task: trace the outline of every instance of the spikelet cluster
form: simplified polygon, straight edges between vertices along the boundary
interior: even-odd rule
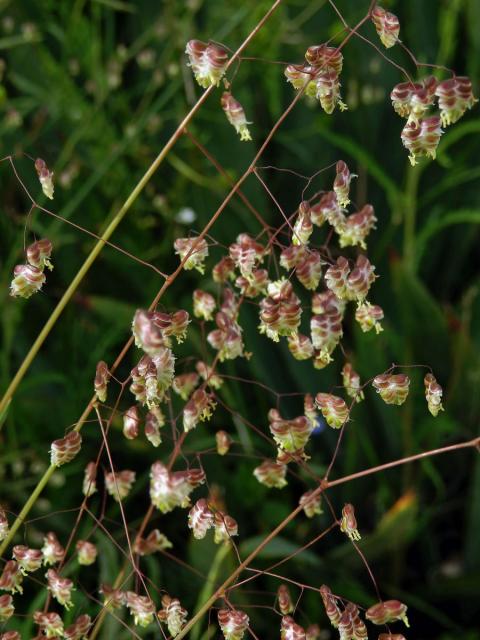
[[[191,68],[198,83],[201,87],[206,88],[213,85],[218,86],[225,73],[228,60],[228,52],[222,47],[213,43],[207,43],[197,40],[190,40],[186,46],[186,53],[188,57],[188,64]]]
[[[190,495],[194,489],[205,482],[205,475],[202,469],[191,469],[184,471],[171,472],[162,462],[158,461],[152,465],[150,475],[150,497],[153,505],[163,513],[167,513],[178,507],[187,508],[190,504]]]
[[[332,114],[338,104],[341,111],[346,110],[347,106],[341,99],[339,78],[343,65],[343,57],[339,49],[322,44],[309,47],[305,54],[305,63],[301,65],[288,65],[285,70],[285,76],[296,90],[303,90],[306,95],[318,99],[323,110],[328,114]]]
[[[52,270],[53,266],[50,260],[52,249],[52,244],[49,239],[44,238],[31,244],[26,250],[27,264],[18,265],[14,267],[14,276],[10,286],[10,296],[15,297],[29,298],[35,293],[41,290],[42,286],[46,282],[45,267]]]
[[[230,610],[225,608],[219,610],[217,616],[219,625],[225,640],[242,640],[249,625],[249,618],[247,614],[240,610],[231,608]]]
[[[313,427],[310,421],[306,416],[299,416],[293,419],[283,419],[277,409],[271,409],[268,414],[269,426],[271,432],[274,440],[281,451],[301,457],[305,457],[304,448],[310,437]]]
[[[440,82],[432,76],[428,76],[420,82],[404,82],[396,85],[392,90],[390,95],[394,110],[402,117],[407,118],[407,122],[401,134],[402,143],[410,153],[409,157],[411,164],[415,165],[419,156],[430,156],[433,160],[436,156],[436,151],[443,131],[442,127],[446,127],[457,122],[478,100],[474,97],[470,78],[456,76]],[[428,115],[430,108],[435,106],[437,100],[440,113]]]
[[[324,605],[325,611],[333,627],[338,630],[341,640],[367,640],[368,636],[366,625],[360,616],[358,606],[351,602],[347,603],[343,610],[337,597],[333,595],[330,589],[327,585],[322,585],[319,590]]]

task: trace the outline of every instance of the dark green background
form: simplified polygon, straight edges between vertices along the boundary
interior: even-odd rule
[[[413,370],[410,396],[403,408],[386,407],[370,388],[354,413],[333,474],[334,478],[416,452],[471,438],[478,433],[480,368],[479,183],[478,105],[442,136],[436,162],[424,161],[412,170],[399,137],[403,123],[390,106],[389,91],[404,77],[366,43],[353,38],[344,50],[343,94],[350,111],[326,116],[318,105],[301,100],[270,144],[261,162],[310,174],[342,157],[359,177],[352,188],[355,204],[373,203],[379,227],[369,237],[369,254],[380,276],[370,297],[385,309],[385,331],[379,337],[360,333],[349,319],[343,344],[364,380],[395,363],[431,365],[445,392],[446,411],[434,420],[426,411],[421,370]],[[220,41],[235,50],[269,7],[266,1],[123,2],[119,0],[14,2],[0,1],[0,56],[3,68],[0,90],[0,155],[16,154],[15,164],[26,185],[44,205],[32,162],[22,152],[45,159],[57,177],[53,211],[97,233],[106,225],[200,92],[182,56],[188,38]],[[477,639],[480,586],[480,458],[468,450],[373,476],[330,491],[337,511],[347,500],[356,506],[365,551],[385,598],[399,598],[409,605],[412,628],[407,638]],[[99,358],[111,363],[126,339],[134,309],[148,305],[163,282],[158,275],[110,248],[105,248],[38,355],[16,395],[0,438],[0,500],[11,511],[18,512],[48,461],[49,443],[77,419],[91,395],[94,369]],[[7,296],[13,265],[23,261],[23,236],[29,204],[6,161],[0,165],[1,203],[0,227],[1,389],[6,385],[93,244],[91,238],[37,211],[30,217],[27,240],[47,235],[53,243],[55,268],[41,294],[26,301]],[[171,247],[175,238],[201,229],[227,194],[228,186],[187,138],[180,140],[111,240],[167,273],[178,264]],[[253,143],[240,143],[219,107],[219,92],[212,94],[190,128],[235,179],[245,170],[257,148],[294,95],[281,66],[246,60],[235,78],[234,91],[252,122]],[[480,2],[476,0],[406,0],[384,4],[401,18],[401,38],[421,61],[445,65],[471,77],[477,96],[480,59]],[[241,553],[248,550],[292,509],[305,486],[293,480],[284,491],[266,490],[251,475],[255,459],[204,457],[209,482],[223,491],[228,510],[239,521]],[[257,379],[280,392],[326,391],[338,383],[342,357],[321,373],[293,360],[284,345],[277,347],[256,332],[256,308],[242,310],[246,347],[253,359],[223,366],[221,372]],[[342,26],[325,0],[287,0],[255,38],[246,55],[300,63],[306,48],[338,34]],[[369,607],[376,597],[358,555],[338,532],[282,567],[288,577],[314,585],[329,584],[333,591]],[[42,531],[54,530],[66,540],[77,513],[58,513],[80,505],[82,466],[96,455],[101,438],[94,422],[85,427],[83,451],[77,460],[57,473],[34,509],[26,532],[28,544],[38,546]],[[123,439],[116,420],[110,444],[117,468],[135,468],[139,479],[127,513],[133,529],[147,507],[146,488],[150,463],[169,454],[168,437],[159,450]],[[167,560],[148,559],[143,566],[155,582],[193,611],[203,582]],[[206,572],[216,550],[211,543],[191,542],[183,511],[153,521],[174,541],[174,553]],[[215,429],[225,428],[244,443],[246,453],[272,454],[271,449],[219,408],[213,420],[188,437],[188,451],[212,447]],[[221,398],[264,431],[274,398],[253,386],[231,382]],[[330,523],[326,514],[312,521],[300,518],[255,562],[257,567],[271,564],[313,538]],[[123,560],[108,539],[99,532],[93,535],[102,552],[98,570],[73,571],[85,589],[95,594],[99,581],[113,582]],[[240,201],[234,198],[211,233],[218,243],[228,246],[242,230],[257,234],[259,225]],[[263,173],[285,212],[297,208],[304,182],[286,174]],[[191,308],[191,292],[201,281],[188,272],[171,288],[163,301],[166,309]],[[278,212],[252,176],[243,189],[272,226],[282,222]],[[320,433],[310,445],[312,467],[320,473],[332,455],[335,433]],[[250,609],[252,627],[260,638],[278,638],[279,619],[272,611]],[[234,603],[273,605],[277,581],[265,579],[251,584],[264,593],[231,598]],[[318,622],[328,628],[318,596],[304,592],[298,623]],[[339,0],[337,5],[352,26],[367,12],[367,0]],[[188,344],[177,351],[179,357],[203,354],[201,334],[195,325]],[[27,614],[43,606],[44,591],[29,586],[22,604]],[[106,527],[124,545],[117,506],[107,503]],[[128,638],[131,634],[110,618],[101,638]],[[386,53],[418,77],[409,57],[397,47]],[[185,225],[176,220],[183,207],[195,210],[196,222]],[[96,611],[77,589],[75,611]],[[118,375],[126,378],[139,353],[131,351]],[[330,189],[332,172],[318,178],[312,188]],[[281,404],[291,416],[302,412],[297,400]],[[33,635],[30,619],[18,619],[25,638]],[[379,45],[373,26],[366,24],[361,33]],[[233,556],[221,566],[220,577],[235,565]],[[78,536],[87,535],[92,523],[83,523]],[[200,286],[214,292],[213,282],[206,278]],[[102,495],[93,499],[92,506],[100,511]],[[209,267],[222,251],[214,248]]]

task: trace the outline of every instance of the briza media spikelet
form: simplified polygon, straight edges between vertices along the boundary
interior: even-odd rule
[[[136,438],[139,434],[141,418],[139,412],[138,407],[134,405],[128,409],[125,413],[123,417],[123,434],[127,439],[131,440]]]
[[[306,65],[288,65],[285,71],[285,76],[296,90],[303,90],[307,96],[316,97],[327,114],[332,114],[338,104],[341,111],[348,109],[346,105],[341,99],[339,77],[343,64],[343,56],[340,50],[325,44],[309,46],[305,54]]]
[[[53,441],[51,445],[51,461],[52,465],[58,466],[58,467],[68,463],[74,459],[79,453],[81,448],[82,438],[78,431],[71,431],[68,435],[63,438]]]
[[[94,390],[98,401],[103,403],[106,402],[107,394],[107,388],[109,380],[109,372],[107,363],[103,361],[99,361],[97,365],[96,370],[94,381]]]
[[[440,117],[436,115],[421,119],[418,123],[412,121],[407,123],[401,133],[401,138],[404,145],[410,153],[409,159],[413,167],[417,162],[416,158],[419,156],[428,156],[435,160],[436,152],[443,131],[440,124]]]
[[[268,414],[269,427],[273,437],[279,448],[286,452],[302,456],[304,455],[304,448],[308,441],[313,428],[309,420],[304,416],[299,416],[293,419],[283,419],[280,414],[276,409],[271,409]]]
[[[336,599],[333,595],[330,588],[326,585],[322,585],[319,590],[322,600],[324,605],[325,611],[333,627],[337,628],[341,618],[341,611],[337,603]]]
[[[92,625],[92,620],[88,614],[83,614],[76,619],[74,623],[73,623],[64,630],[64,638],[67,640],[83,640],[87,637]]]
[[[209,254],[208,245],[204,239],[194,238],[178,238],[174,244],[175,252],[179,255],[181,260],[185,260],[184,267],[186,270],[197,269],[202,275],[204,272],[204,262]]]
[[[293,604],[289,588],[286,584],[281,584],[277,591],[277,597],[278,607],[283,616],[290,614],[294,611],[294,604]]]
[[[361,388],[360,381],[360,377],[358,373],[354,370],[350,362],[346,362],[342,369],[342,375],[343,385],[348,396],[359,402],[365,398],[364,394]]]
[[[379,394],[385,403],[399,405],[403,404],[408,396],[410,381],[409,377],[405,374],[382,374],[375,377],[372,384]]]
[[[425,395],[429,411],[435,418],[441,410],[443,412],[442,399],[443,391],[433,374],[429,373],[424,377]]]
[[[286,465],[272,460],[265,460],[262,464],[256,467],[253,472],[256,479],[262,484],[270,488],[282,488],[287,485],[286,474],[287,469]]]
[[[115,501],[119,502],[127,497],[131,490],[136,478],[136,473],[131,470],[121,470],[123,471],[107,472],[105,475],[105,486],[108,493],[113,497]]]
[[[207,43],[197,40],[191,40],[187,43],[186,52],[189,60],[188,64],[191,68],[199,85],[204,88],[214,85],[218,86],[222,78],[225,73],[228,60],[228,52],[222,47],[213,43]]]
[[[238,535],[238,525],[235,519],[229,515],[221,511],[216,511],[214,515],[214,541],[217,545],[223,542],[230,542],[231,538]]]
[[[229,450],[232,443],[232,440],[229,434],[225,430],[221,430],[216,432],[215,436],[217,452],[221,457],[227,454]]]
[[[471,109],[478,100],[473,95],[471,80],[467,77],[455,76],[448,80],[438,83],[435,89],[435,94],[438,99],[438,105],[440,109],[441,124],[445,127],[456,122],[463,116],[467,109]]]
[[[185,624],[188,616],[188,611],[182,607],[179,599],[170,597],[167,593],[162,598],[162,608],[157,614],[160,621],[166,623],[169,633],[174,637],[178,635]]]
[[[39,268],[29,265],[17,265],[14,269],[14,277],[10,286],[10,295],[13,297],[29,298],[35,293],[41,290],[42,287],[46,280],[44,273]]]
[[[372,305],[367,301],[358,305],[358,306],[355,312],[355,318],[363,332],[368,332],[373,328],[377,334],[384,330],[380,322],[384,317],[383,309],[377,305]]]
[[[51,593],[54,599],[67,610],[74,606],[71,597],[71,593],[74,588],[73,585],[73,581],[67,578],[62,578],[57,571],[53,569],[49,569],[46,574],[48,585],[48,589]]]
[[[331,427],[335,429],[341,428],[349,419],[349,410],[344,400],[338,396],[332,394],[318,393],[315,398],[316,403],[327,423]]]
[[[408,619],[406,615],[407,607],[406,605],[397,600],[388,600],[386,601],[380,602],[370,607],[365,613],[365,617],[374,624],[379,625],[387,624],[399,620],[403,621],[406,626],[409,627]]]
[[[161,551],[172,548],[173,545],[168,538],[157,529],[155,529],[150,532],[146,538],[137,537],[134,544],[134,552],[142,556],[146,556]]]
[[[400,29],[400,24],[396,15],[387,11],[379,5],[377,5],[372,9],[371,18],[382,43],[386,48],[390,48],[394,46],[398,40]]]
[[[45,161],[38,157],[35,161],[35,168],[44,194],[48,199],[53,199],[54,191],[53,176],[53,172],[49,170]]]
[[[42,549],[43,559],[44,566],[50,566],[63,562],[65,555],[65,549],[63,548],[54,532],[48,532],[44,538]]]
[[[42,550],[29,548],[24,545],[15,545],[13,548],[12,553],[14,560],[16,560],[21,571],[25,575],[38,569],[42,566],[43,558]]]
[[[23,579],[23,574],[18,563],[14,560],[10,560],[5,563],[0,578],[0,590],[8,591],[12,594],[17,593],[23,593],[23,589],[22,585]]]
[[[249,625],[249,618],[247,614],[240,610],[231,608],[233,609],[220,609],[218,612],[218,622],[224,638],[227,640],[242,640]]]
[[[358,531],[357,524],[354,507],[350,504],[346,504],[342,510],[342,518],[340,524],[340,528],[342,532],[346,533],[349,538],[354,541],[357,541],[361,539],[361,537]]]
[[[76,544],[77,559],[79,564],[86,566],[92,565],[96,561],[98,553],[97,547],[92,543],[88,541],[84,540],[79,540]]]
[[[50,260],[52,249],[52,244],[50,240],[46,238],[40,240],[33,243],[27,248],[26,253],[27,262],[31,265],[43,271],[46,266],[50,271],[53,270],[53,265]]]
[[[58,613],[54,612],[46,612],[36,611],[33,615],[34,623],[39,626],[40,629],[47,638],[53,638],[62,637],[64,634],[64,625]]]
[[[195,428],[199,422],[203,422],[211,418],[216,405],[211,395],[201,388],[193,392],[193,393],[183,410],[183,425],[185,432],[187,432]]]
[[[146,414],[145,419],[144,432],[147,439],[154,447],[158,447],[162,441],[160,430],[165,424],[165,417],[159,407],[153,406],[151,410]]]
[[[10,618],[11,618],[14,613],[15,609],[13,603],[13,596],[6,594],[1,596],[0,597],[0,623],[6,622]]]
[[[215,309],[216,305],[215,299],[210,293],[197,289],[193,293],[193,308],[194,316],[201,319],[208,321],[213,320],[213,313]]]
[[[305,514],[308,518],[312,518],[318,514],[322,514],[323,512],[321,505],[321,495],[317,493],[316,495],[313,490],[309,490],[300,497],[299,503],[303,508]]]
[[[96,463],[92,461],[87,464],[84,471],[84,475],[82,487],[82,491],[85,496],[89,497],[95,493],[96,493],[97,489],[96,483],[97,469]]]
[[[210,528],[214,526],[214,520],[215,520],[213,511],[209,507],[207,501],[204,499],[200,499],[195,504],[190,511],[188,517],[188,525],[196,539],[203,539]]]
[[[306,636],[305,631],[301,626],[297,624],[291,616],[283,616],[281,623],[280,632],[280,636],[281,640],[306,640]]]
[[[153,602],[149,597],[136,594],[135,592],[127,591],[125,595],[125,603],[134,619],[134,624],[142,627],[146,627],[153,621],[155,613],[155,606]]]
[[[350,203],[349,195],[350,187],[350,183],[352,178],[357,176],[351,174],[347,165],[343,160],[339,160],[336,164],[336,175],[333,186],[334,191],[337,197],[338,204],[342,207],[347,207]]]
[[[308,202],[303,201],[300,204],[297,218],[294,225],[292,233],[292,245],[307,245],[312,234],[313,230],[313,224],[311,220],[311,209]]]
[[[182,471],[170,472],[162,462],[158,461],[152,465],[150,475],[150,497],[153,505],[159,509],[162,513],[167,513],[178,507],[187,508],[190,504],[190,495],[193,490],[205,482],[205,473],[200,469],[190,469],[187,471]]]
[[[240,102],[234,98],[234,97],[229,91],[225,91],[221,98],[221,106],[224,111],[228,121],[233,126],[240,137],[240,141],[251,141],[252,139],[247,125],[252,123],[247,122],[244,110]]]

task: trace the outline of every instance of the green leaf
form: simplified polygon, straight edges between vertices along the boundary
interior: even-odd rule
[[[281,536],[277,536],[272,540],[258,553],[257,558],[261,559],[272,560],[279,558],[283,558],[299,551],[302,547]],[[313,552],[307,549],[298,553],[292,562],[318,567],[322,565],[320,558]],[[240,546],[240,553],[242,557],[248,555],[257,548],[259,544],[263,541],[265,536],[255,536],[242,542]]]
[[[480,224],[480,210],[474,209],[457,209],[459,210],[449,212],[426,222],[418,233],[416,240],[416,267],[420,262],[428,246],[430,239],[438,233],[448,227],[453,225],[466,224]]]

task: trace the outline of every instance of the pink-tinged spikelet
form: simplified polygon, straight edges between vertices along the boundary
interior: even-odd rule
[[[371,18],[382,43],[386,48],[390,48],[395,45],[398,40],[400,25],[397,16],[387,11],[377,4],[372,11]]]
[[[242,640],[249,624],[249,616],[244,612],[233,608],[231,609],[220,609],[218,612],[218,622],[225,640]]]
[[[44,238],[31,244],[26,251],[27,262],[31,265],[43,271],[46,266],[49,270],[53,270],[53,266],[50,260],[52,249],[52,244],[50,240],[46,238]]]
[[[69,433],[68,435],[63,438],[53,441],[51,445],[51,464],[59,467],[73,460],[79,452],[81,448],[82,439],[80,433],[74,430]]]
[[[54,194],[53,176],[53,172],[49,170],[44,160],[38,157],[35,161],[35,168],[44,194],[47,198],[52,199]]]
[[[262,464],[255,468],[253,473],[258,482],[270,488],[282,488],[287,485],[286,476],[286,472],[287,468],[285,464],[279,463],[273,460],[265,460]]]
[[[355,517],[355,510],[352,504],[345,504],[342,510],[342,517],[340,527],[341,531],[347,534],[348,537],[353,541],[357,541],[361,539],[361,537],[358,531],[356,518]]]
[[[190,40],[186,46],[186,53],[189,59],[188,66],[190,66],[199,85],[205,89],[213,85],[218,86],[225,73],[228,60],[228,52],[222,47],[213,43],[205,43],[198,40]]]
[[[221,106],[226,116],[228,121],[235,129],[240,136],[240,141],[249,141],[252,139],[247,125],[252,123],[247,122],[244,110],[240,102],[234,98],[230,92],[226,91],[222,94],[221,102]]]
[[[408,395],[410,380],[406,374],[382,374],[375,377],[372,383],[373,386],[377,391],[385,403],[390,404],[400,405],[404,403]]]
[[[40,291],[46,280],[45,274],[38,268],[27,264],[14,266],[14,277],[10,286],[10,295],[13,297],[21,297],[27,299],[37,292]]]
[[[365,613],[365,617],[373,623],[373,624],[382,625],[399,620],[403,621],[406,626],[409,627],[408,620],[406,615],[407,607],[406,605],[397,600],[387,600],[376,604],[369,608]]]
[[[337,396],[330,394],[322,393],[318,393],[315,398],[317,405],[321,411],[328,425],[335,429],[339,429],[348,421],[349,415],[349,410],[344,400]]]
[[[442,387],[438,383],[435,377],[430,373],[426,374],[424,379],[425,391],[425,395],[430,413],[435,417],[437,416],[439,412],[443,410],[442,401],[441,403],[443,392]]]

